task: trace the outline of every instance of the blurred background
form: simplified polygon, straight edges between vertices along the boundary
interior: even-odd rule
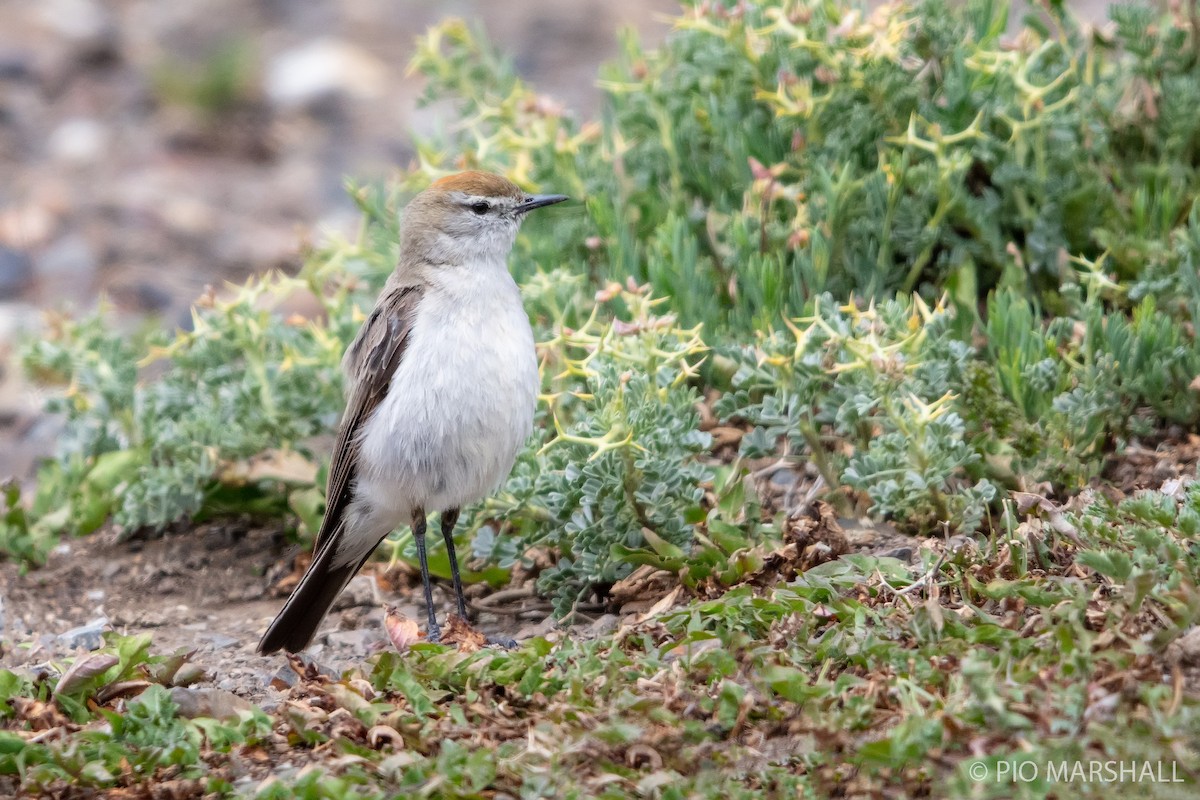
[[[160,0],[0,0],[0,477],[29,478],[31,461],[53,443],[54,427],[37,412],[41,400],[20,380],[16,352],[22,332],[37,331],[43,309],[92,307],[103,292],[117,309],[117,324],[156,314],[168,326],[187,324],[189,303],[206,287],[274,268],[297,269],[303,244],[327,230],[352,233],[358,217],[343,188],[346,175],[365,181],[385,179],[413,159],[413,135],[429,134],[453,120],[451,108],[437,104],[417,109],[422,82],[405,74],[418,35],[446,16],[460,16],[483,28],[493,43],[512,58],[519,74],[576,113],[586,115],[598,108],[597,67],[617,53],[619,29],[630,28],[651,44],[668,29],[659,15],[679,8],[674,0],[571,0],[564,2],[457,0],[202,0],[185,4]]]
[[[22,332],[37,331],[43,309],[92,307],[103,292],[116,308],[115,324],[128,324],[153,313],[169,326],[188,324],[188,305],[207,286],[273,268],[295,269],[302,245],[326,230],[352,233],[358,218],[343,189],[346,175],[364,181],[382,180],[411,161],[413,135],[429,134],[452,121],[451,109],[439,104],[417,109],[421,81],[405,74],[417,36],[439,19],[458,15],[481,27],[531,84],[575,113],[586,116],[598,109],[597,68],[617,53],[619,29],[630,28],[649,45],[668,33],[662,16],[679,8],[676,0],[506,0],[500,3],[477,0],[200,0],[188,4],[159,0],[0,0],[0,477],[30,478],[32,460],[52,445],[56,428],[39,412],[40,398],[20,378],[15,349]],[[1075,10],[1091,20],[1103,20],[1105,2],[1077,0]]]

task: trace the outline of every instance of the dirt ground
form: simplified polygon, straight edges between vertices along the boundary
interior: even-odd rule
[[[258,639],[280,607],[306,559],[302,546],[290,541],[282,523],[256,524],[248,521],[228,520],[191,526],[182,524],[158,537],[121,538],[109,527],[89,537],[63,541],[43,568],[23,572],[12,562],[0,562],[0,666],[32,668],[100,647],[102,631],[152,634],[155,654],[194,651],[191,662],[206,670],[205,684],[257,702],[268,702],[295,677],[282,654],[263,658],[254,652]],[[384,631],[385,605],[425,627],[418,573],[405,563],[371,562],[340,597],[306,654],[334,674],[362,664],[372,653],[391,646]],[[537,635],[589,637],[614,630],[622,618],[638,615],[663,597],[674,581],[634,575],[623,590],[619,583],[608,606],[583,607],[571,626],[559,629],[547,602],[535,597],[529,581],[494,592],[483,585],[467,586],[468,601],[478,612],[472,622],[486,635],[520,641]],[[833,526],[848,549],[916,561],[922,542],[885,526],[864,526],[850,519]],[[454,604],[449,587],[439,584],[435,591],[439,619],[445,621]],[[496,612],[478,610],[485,604]]]
[[[206,669],[208,684],[259,702],[269,695],[272,678],[292,675],[282,654],[263,658],[253,652],[258,639],[282,604],[303,556],[301,547],[289,541],[283,526],[226,521],[179,527],[159,537],[121,539],[111,530],[61,544],[45,567],[23,573],[13,563],[0,563],[0,667],[32,667],[97,648],[103,631],[152,634],[155,654],[194,649],[193,663]],[[307,654],[324,667],[339,673],[388,645],[383,626],[385,604],[424,626],[424,603],[418,605],[419,579],[407,565],[375,562],[358,575],[337,602]],[[518,593],[515,604],[506,604],[503,614],[480,613],[475,625],[486,634],[522,639],[545,631],[551,626],[547,605]],[[435,596],[441,621],[453,608],[452,595],[439,585]],[[468,597],[478,596],[484,587],[469,587]],[[580,628],[591,627],[590,617]]]
[[[45,567],[22,575],[11,563],[0,566],[4,585],[5,645],[0,664],[32,666],[97,646],[102,628],[128,633],[151,632],[156,653],[170,653],[179,649],[196,650],[193,661],[206,669],[217,686],[248,697],[262,697],[275,670],[284,663],[282,658],[262,659],[252,653],[257,639],[282,601],[271,595],[271,584],[286,567],[290,548],[282,529],[223,522],[175,531],[155,539],[121,541],[111,530],[62,544]],[[383,640],[355,634],[363,617],[382,616],[382,612],[356,605],[371,595],[360,591],[366,578],[349,591],[327,627],[342,631],[331,643],[315,645],[314,655],[344,659],[365,657],[370,646]],[[378,624],[361,629],[360,634],[383,630]]]

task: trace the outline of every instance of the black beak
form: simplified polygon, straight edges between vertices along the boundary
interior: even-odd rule
[[[516,206],[516,210],[518,214],[523,214],[535,209],[565,201],[569,199],[566,195],[552,194],[538,195],[527,196],[525,200]]]

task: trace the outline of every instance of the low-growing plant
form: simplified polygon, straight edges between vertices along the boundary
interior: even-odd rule
[[[1160,282],[1180,274],[1179,241],[1194,203],[1200,126],[1191,110],[1200,98],[1190,20],[1181,12],[1162,18],[1147,4],[1114,6],[1114,26],[1098,29],[1077,25],[1060,5],[1049,6],[1050,22],[1031,16],[1020,38],[1007,37],[1008,3],[980,0],[957,5],[940,0],[886,4],[869,12],[855,4],[783,0],[760,4],[687,3],[663,45],[647,51],[630,35],[620,60],[605,72],[606,113],[597,121],[579,122],[521,82],[504,59],[457,20],[438,25],[422,41],[413,65],[428,79],[428,96],[459,99],[463,122],[451,139],[421,144],[421,160],[438,170],[456,162],[498,165],[521,177],[587,198],[587,216],[561,222],[562,240],[530,239],[531,263],[562,257],[584,264],[600,279],[649,281],[657,295],[672,296],[685,324],[730,325],[744,332],[799,312],[820,293],[881,299],[918,290],[932,303],[947,289],[969,317],[988,290],[1003,285],[1054,311],[1066,310],[1061,288],[1078,280],[1071,263],[1101,264],[1121,282],[1153,273]],[[1118,291],[1104,299],[1114,307],[1125,307]]]
[[[491,539],[504,563],[532,548],[549,548],[558,556],[555,565],[540,575],[538,588],[556,598],[556,610],[562,615],[587,594],[604,590],[629,572],[638,550],[690,549],[694,524],[703,518],[702,497],[711,473],[699,457],[708,447],[709,436],[698,429],[696,393],[688,380],[696,377],[706,349],[696,330],[681,330],[671,317],[656,316],[652,311],[664,302],[648,297],[643,290],[611,292],[610,302],[624,306],[630,316],[601,323],[596,312],[579,330],[560,329],[557,337],[541,346],[547,390],[542,443],[535,444],[518,463],[499,502],[486,504],[480,514],[502,522],[509,515],[516,530]]]
[[[453,168],[499,169],[527,188],[554,188],[584,201],[529,223],[512,258],[545,360],[538,428],[502,493],[468,513],[478,579],[500,583],[513,563],[551,558],[538,583],[564,614],[578,598],[603,591],[638,563],[689,564],[691,580],[742,545],[779,530],[750,491],[737,490],[755,458],[810,460],[839,508],[890,520],[910,532],[972,531],[995,524],[1008,490],[1041,487],[1065,496],[1097,477],[1114,447],[1200,421],[1195,313],[1200,310],[1200,205],[1196,197],[1195,63],[1186,56],[1190,21],[1123,7],[1110,30],[1081,29],[1056,7],[1010,42],[1004,3],[904,2],[870,14],[846,4],[780,0],[754,5],[715,2],[687,5],[661,48],[646,52],[631,40],[604,78],[605,112],[582,122],[523,83],[503,58],[460,22],[443,22],[421,39],[413,64],[435,96],[456,98],[464,120],[445,136],[418,144],[418,164],[393,187],[350,187],[365,222],[354,241],[331,240],[312,252],[297,278],[270,277],[200,299],[190,331],[129,337],[114,333],[103,317],[57,322],[26,357],[32,373],[67,386],[51,407],[66,417],[63,441],[28,510],[10,496],[0,532],[6,551],[37,561],[62,531],[88,532],[110,516],[126,529],[234,510],[296,517],[310,530],[320,518],[323,454],[310,439],[334,429],[341,404],[338,361],[396,256],[397,215],[405,195]],[[700,427],[699,400],[723,421],[744,428],[736,464],[720,464]],[[313,319],[286,318],[271,307],[296,291],[312,293],[322,305]],[[258,463],[297,453],[306,469],[278,476]]]

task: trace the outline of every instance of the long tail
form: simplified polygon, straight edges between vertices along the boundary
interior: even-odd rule
[[[369,557],[371,550],[359,561],[332,566],[335,548],[330,546],[320,547],[305,574],[258,644],[257,653],[266,655],[282,649],[293,654],[307,647],[335,600]]]

